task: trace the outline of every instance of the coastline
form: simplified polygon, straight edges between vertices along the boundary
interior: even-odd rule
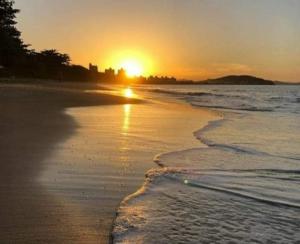
[[[74,89],[73,84],[6,84],[0,83],[1,99],[1,111],[4,116],[1,121],[3,138],[1,142],[1,156],[8,163],[2,164],[1,187],[1,204],[2,231],[2,239],[16,243],[47,242],[62,243],[66,242],[79,243],[106,243],[110,241],[113,222],[120,202],[139,188],[143,182],[145,173],[155,166],[152,159],[156,154],[187,146],[200,146],[197,140],[192,140],[193,130],[205,125],[209,117],[214,117],[209,111],[197,111],[189,105],[165,102],[144,104],[139,100],[120,97],[99,93],[99,86],[87,87],[88,92],[82,92],[82,87]],[[100,155],[115,155],[115,158],[107,159]],[[184,110],[186,117],[182,116]],[[197,118],[195,111],[199,113]],[[139,126],[143,124],[145,128]]]
[[[216,110],[208,108],[202,107],[190,106],[197,111],[206,111],[214,115],[214,117],[206,120],[206,124],[202,124],[200,128],[191,133],[191,140],[196,139],[199,144],[198,147],[194,147],[182,149],[184,146],[179,150],[172,151],[156,154],[153,160],[157,167],[153,167],[145,172],[145,176],[144,181],[136,191],[126,196],[120,203],[116,212],[116,215],[111,229],[110,244],[119,243],[128,243],[133,242],[138,240],[133,237],[131,240],[129,232],[131,227],[134,228],[134,222],[130,222],[133,220],[124,219],[124,215],[127,211],[128,206],[133,202],[137,201],[145,195],[150,192],[153,187],[155,181],[159,181],[159,178],[165,175],[171,174],[182,173],[183,167],[186,167],[188,165],[177,165],[173,163],[172,165],[168,165],[164,164],[160,158],[166,156],[170,154],[179,154],[185,151],[194,150],[206,150],[211,146],[209,142],[202,138],[202,134],[209,130],[213,129],[214,127],[221,126],[224,121],[226,120],[225,116],[226,112]],[[133,210],[134,219],[141,221]],[[143,243],[143,239],[138,239],[139,242]],[[191,105],[186,104],[187,107]],[[144,217],[140,217],[141,219]],[[123,240],[123,236],[125,237]]]
[[[81,125],[75,136],[63,144],[64,148],[72,148],[73,156],[66,155],[67,150],[63,148],[57,152],[47,164],[51,165],[58,160],[67,159],[72,162],[72,172],[64,172],[64,168],[70,168],[67,163],[62,162],[47,169],[43,178],[48,180],[44,183],[54,189],[57,197],[68,197],[76,206],[74,212],[78,212],[78,215],[83,216],[80,212],[88,212],[90,227],[95,233],[99,233],[102,229],[103,243],[108,242],[111,237],[111,232],[116,213],[121,201],[140,187],[144,181],[145,175],[149,169],[157,167],[152,160],[157,153],[178,149],[185,145],[187,147],[196,147],[201,146],[198,140],[193,140],[192,134],[193,130],[207,124],[207,119],[214,116],[207,111],[199,111],[186,104],[174,104],[167,102],[152,102],[147,103],[121,106],[105,106],[71,109],[67,112]],[[80,149],[86,157],[76,153]],[[80,197],[83,191],[85,198]],[[182,116],[184,110],[186,117]],[[53,178],[57,179],[53,184]]]

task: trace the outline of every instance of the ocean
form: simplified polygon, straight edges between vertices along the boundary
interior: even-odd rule
[[[218,119],[212,121],[206,126],[191,134],[191,140],[198,138],[200,147],[186,148],[183,144],[181,150],[162,152],[153,159],[159,166],[148,172],[143,186],[135,193],[127,197],[120,205],[113,229],[113,242],[118,243],[300,243],[300,94],[300,86],[165,86],[141,87],[137,88],[151,95],[154,99],[169,98],[180,103],[184,102],[196,108],[212,110],[218,114]],[[179,132],[174,130],[174,134]]]

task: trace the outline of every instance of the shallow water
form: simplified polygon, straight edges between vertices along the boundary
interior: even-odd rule
[[[300,128],[299,107],[300,89],[295,86],[248,86],[165,86],[157,88],[148,87],[148,92],[162,96],[171,96],[181,101],[186,101],[194,106],[214,108],[223,113],[219,121],[213,122],[204,129],[195,132],[194,136],[209,147],[184,149],[161,154],[155,160],[166,167],[150,172],[142,189],[125,200],[120,207],[114,230],[114,239],[116,243],[228,243],[295,243],[300,242],[300,191],[299,187],[300,179]]]
[[[78,232],[84,243],[107,243],[116,211],[120,203],[125,197],[138,189],[144,181],[145,172],[156,166],[152,159],[158,153],[181,149],[183,145],[187,148],[198,146],[199,142],[195,139],[191,140],[190,136],[194,130],[208,123],[208,119],[215,118],[214,114],[202,110],[198,111],[189,106],[165,103],[146,103],[141,104],[87,107],[70,109],[65,112],[74,118],[77,124],[76,133],[66,141],[58,145],[51,156],[44,162],[46,167],[38,180],[56,200],[64,203],[71,213],[70,226]],[[175,129],[178,133],[174,134]]]
[[[295,243],[299,238],[299,210],[291,207],[269,205],[264,202],[258,201],[254,199],[241,197],[238,195],[228,194],[228,192],[199,186],[191,183],[185,184],[177,179],[185,176],[180,173],[176,174],[163,172],[163,174],[152,178],[149,188],[145,189],[146,193],[129,201],[128,203],[123,205],[120,215],[116,221],[115,234],[115,243],[122,243],[229,243],[268,243]]]

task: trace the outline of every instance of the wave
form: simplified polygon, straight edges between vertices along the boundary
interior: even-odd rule
[[[275,157],[279,158],[292,160],[299,161],[300,159],[300,158],[296,157],[284,156],[280,155],[276,155],[268,153],[253,149],[248,148],[244,148],[240,146],[236,146],[225,144],[210,143],[206,142],[210,147],[214,147],[223,149],[228,150],[226,149],[234,151],[238,153],[242,153],[247,154],[260,156]],[[200,139],[203,141],[204,141],[204,139]]]
[[[283,102],[296,103],[300,103],[300,97],[292,96],[293,97],[288,96],[290,97],[282,96],[273,96],[268,99],[268,100],[272,102],[274,101],[279,102]]]
[[[293,202],[287,200],[264,197],[240,191],[201,182],[201,179],[208,176],[217,178],[218,177],[238,177],[243,179],[247,178],[250,179],[267,178],[284,180],[295,181],[300,181],[300,170],[282,170],[270,169],[248,170],[242,170],[238,169],[234,170],[215,170],[207,169],[205,170],[187,169],[175,167],[163,167],[165,168],[152,169],[147,172],[145,176],[145,181],[142,187],[138,191],[124,199],[120,205],[121,208],[128,204],[135,199],[142,196],[152,189],[158,186],[161,181],[166,178],[184,185],[194,187],[205,188],[210,190],[217,191],[246,198],[249,198],[256,201],[267,203],[273,205],[285,206],[297,208],[300,208],[300,202]],[[274,177],[274,175],[280,176],[283,175],[286,177]],[[290,176],[296,177],[296,179],[291,178]],[[211,181],[214,183],[218,181]],[[246,175],[250,173],[250,176]]]
[[[227,189],[223,187],[219,187],[211,185],[209,185],[193,181],[186,181],[185,185],[186,184],[193,187],[198,187],[221,192],[233,195],[240,197],[247,198],[264,203],[277,206],[283,206],[296,208],[300,208],[300,204],[278,199],[275,198],[261,197],[257,195],[252,194],[248,194],[245,192],[237,191],[229,189]],[[276,179],[280,179],[282,178],[278,178]]]
[[[300,100],[297,94],[287,94],[279,96],[280,95],[276,96],[268,94],[259,94],[258,98],[255,94],[246,94],[245,90],[223,91],[214,89],[207,91],[197,91],[175,89],[164,89],[158,88],[154,89],[145,89],[151,92],[164,94],[176,96],[186,100],[186,101],[194,106],[226,110],[236,110],[254,112],[271,112],[279,110],[283,111],[290,108],[291,112],[298,113],[297,109],[293,104],[298,104]]]
[[[144,184],[137,192],[129,196],[121,203],[114,226],[112,235],[115,242],[132,243],[137,241],[146,242],[143,236],[147,233],[152,233],[148,240],[153,244],[156,236],[154,229],[161,230],[174,216],[175,222],[181,225],[178,229],[170,230],[172,238],[168,242],[173,241],[175,236],[185,242],[191,241],[196,233],[201,233],[200,229],[202,225],[197,225],[199,218],[205,216],[205,223],[212,221],[215,213],[221,213],[216,218],[215,224],[209,228],[214,234],[204,241],[212,241],[216,233],[222,232],[214,226],[220,225],[227,221],[223,215],[231,210],[233,215],[229,218],[237,232],[242,231],[237,227],[244,224],[245,234],[249,233],[248,228],[250,221],[253,226],[262,223],[258,212],[262,215],[266,226],[261,229],[271,228],[271,236],[279,234],[278,240],[282,237],[282,242],[286,242],[292,235],[284,235],[290,230],[300,228],[296,221],[287,222],[288,227],[282,226],[283,219],[292,219],[299,211],[300,206],[299,191],[300,173],[297,156],[274,155],[262,147],[248,147],[215,141],[210,137],[208,132],[221,126],[235,115],[239,118],[248,117],[250,113],[229,113],[222,111],[219,119],[210,122],[204,127],[194,133],[195,137],[204,144],[207,148],[195,148],[160,154],[155,157],[154,161],[160,168],[153,169],[147,172]],[[255,103],[247,96],[220,94],[212,92],[199,92],[173,91],[161,89],[151,89],[152,92],[162,93],[184,97],[192,106],[230,110],[235,110],[267,112],[274,112],[278,107],[275,102],[282,102],[282,97],[278,96],[270,97],[275,103],[267,107],[265,102]],[[191,222],[190,228],[181,233],[182,228],[188,220],[188,212],[192,218],[196,216],[196,220]],[[221,234],[221,239],[225,236],[231,239],[234,231],[226,231]],[[240,220],[232,221],[235,217],[241,215],[244,223]],[[288,228],[282,232],[273,232],[277,228],[281,229]],[[200,241],[201,236],[194,239],[195,244]],[[196,229],[191,235],[187,234],[192,228]],[[202,235],[206,235],[210,231],[206,228]],[[166,237],[170,233],[163,232]],[[163,216],[156,214],[161,212]],[[247,242],[253,242],[252,238]],[[163,243],[162,239],[157,240]],[[140,239],[136,239],[138,235]]]
[[[182,219],[180,214],[185,215],[184,209],[193,209],[196,207],[203,209],[208,206],[201,206],[202,197],[199,192],[206,192],[205,197],[216,194],[221,194],[220,196],[224,206],[216,207],[216,211],[226,212],[228,208],[233,208],[227,200],[234,198],[233,204],[246,204],[245,206],[253,208],[257,208],[258,212],[261,208],[268,209],[272,209],[271,213],[273,214],[277,211],[299,211],[300,205],[298,185],[300,180],[300,171],[297,169],[255,169],[257,168],[244,170],[239,168],[235,169],[198,168],[197,166],[187,164],[187,154],[193,149],[199,156],[210,150],[214,153],[216,146],[225,159],[224,150],[229,150],[242,155],[254,155],[256,158],[267,157],[270,161],[271,157],[265,153],[253,150],[237,148],[226,145],[221,145],[205,139],[203,133],[222,125],[227,119],[221,116],[220,119],[210,122],[202,129],[194,133],[196,137],[208,146],[208,148],[198,148],[185,150],[157,155],[153,160],[161,167],[147,172],[144,184],[137,192],[127,197],[121,204],[117,214],[117,218],[114,224],[112,235],[115,242],[128,243],[137,241],[139,237],[144,242],[153,242],[142,239],[143,234],[132,234],[141,231],[144,233],[145,225],[150,222],[155,221],[155,211],[161,211],[154,206],[161,206],[158,202],[163,198],[169,199],[161,207],[169,209],[168,202],[172,200],[172,204],[177,210],[171,210],[164,214],[166,219],[172,218],[172,215],[177,215],[179,210],[180,215],[175,221],[185,223],[186,217]],[[179,156],[183,158],[185,163],[175,167],[168,165],[166,159],[172,154],[171,161],[177,160]],[[179,195],[174,195],[172,188],[179,189]],[[183,237],[183,241],[190,241],[191,236]],[[149,228],[146,233],[153,233]],[[158,224],[162,229],[163,222]],[[271,226],[275,223],[271,222],[267,224]],[[135,205],[143,204],[141,208]],[[253,220],[254,225],[258,220]],[[245,220],[250,216],[244,216]],[[267,221],[271,217],[265,217]],[[272,206],[278,210],[268,207]],[[205,159],[211,159],[211,156]],[[226,232],[221,235],[225,236]],[[193,200],[189,200],[192,196]],[[133,238],[128,240],[125,238]]]
[[[207,108],[217,109],[232,110],[237,110],[253,112],[270,112],[274,111],[274,108],[270,108],[258,107],[249,106],[246,104],[241,104],[240,106],[220,105],[210,105],[202,103],[196,102],[191,102],[192,107],[193,106]]]
[[[191,105],[200,107],[220,109],[234,110],[253,111],[270,112],[275,109],[271,107],[264,107],[254,106],[248,105],[252,102],[249,96],[233,94],[226,94],[207,92],[192,92],[171,90],[159,89],[148,89],[148,91],[157,93],[173,95],[177,96],[181,96],[187,100]],[[226,103],[225,100],[228,101],[232,100],[236,103],[238,100],[239,105],[235,105],[230,103]],[[247,100],[247,103],[243,102]],[[204,100],[200,98],[205,98]]]
[[[283,189],[279,189],[271,194],[266,194],[250,191],[245,188],[236,188],[228,183],[238,175],[241,183],[246,180],[247,184],[256,182],[265,175],[272,174],[295,175],[299,177],[299,171],[273,170],[249,171],[231,170],[233,171],[208,170],[194,171],[176,168],[163,168],[149,171],[146,175],[146,180],[143,186],[139,191],[125,199],[121,204],[118,210],[117,218],[113,226],[112,238],[115,243],[158,243],[175,242],[175,235],[182,235],[182,242],[199,243],[201,236],[191,239],[195,233],[199,233],[204,228],[205,234],[209,230],[215,233],[223,231],[219,225],[227,224],[227,217],[240,232],[245,228],[245,233],[249,233],[249,221],[255,225],[259,223],[262,218],[263,222],[273,230],[277,223],[283,223],[286,228],[291,229],[291,224],[293,229],[299,228],[299,224],[297,224],[297,213],[299,213],[300,205],[299,198],[295,201],[286,197],[280,197],[276,195]],[[233,238],[233,231],[226,231],[221,234],[222,238]],[[170,241],[163,240],[157,237],[157,233],[162,233],[166,236],[170,235]],[[165,229],[167,223],[174,227],[169,230]],[[240,216],[244,221],[234,220],[235,216]],[[217,222],[210,226],[204,224],[213,221]],[[286,237],[281,227],[280,235]],[[191,229],[186,230],[184,226],[189,226]],[[159,228],[154,232],[153,228]],[[146,234],[149,238],[144,239]],[[251,210],[247,212],[244,208]],[[279,217],[275,214],[279,212]],[[243,208],[239,211],[241,205]],[[255,175],[257,173],[262,176]],[[206,239],[211,241],[214,239]]]
[[[173,95],[179,95],[196,96],[206,96],[223,97],[241,98],[245,98],[245,96],[237,95],[222,94],[218,93],[204,92],[193,92],[177,91],[173,90],[157,89],[147,89],[147,91],[158,93],[168,94]]]

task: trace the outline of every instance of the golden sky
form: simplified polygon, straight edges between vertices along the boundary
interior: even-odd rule
[[[138,61],[145,75],[166,75],[189,79],[203,79],[232,74],[250,74],[276,80],[295,81],[300,82],[300,1],[296,0],[153,0],[149,1],[133,0],[16,0],[16,7],[20,8],[21,12],[18,16],[19,23],[18,27],[23,33],[23,39],[37,50],[53,48],[66,53],[70,54],[73,63],[80,64],[86,66],[91,62],[98,65],[101,70],[111,66],[118,69],[122,64]]]

